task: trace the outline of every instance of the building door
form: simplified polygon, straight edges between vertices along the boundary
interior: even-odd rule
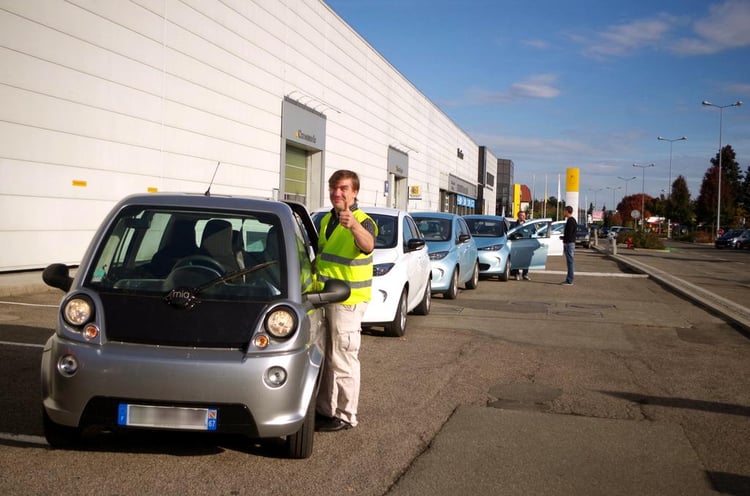
[[[284,179],[284,186],[283,199],[296,201],[306,205],[308,196],[308,151],[287,144],[286,149],[286,159]]]

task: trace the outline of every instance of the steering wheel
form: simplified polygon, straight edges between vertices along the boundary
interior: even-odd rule
[[[186,267],[198,267],[214,271],[221,275],[225,274],[226,270],[222,264],[216,260],[208,256],[202,255],[191,255],[178,261],[173,268],[174,270]]]

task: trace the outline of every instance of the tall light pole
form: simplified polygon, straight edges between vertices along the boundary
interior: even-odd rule
[[[603,190],[603,188],[589,188],[589,191],[593,191],[594,193],[594,210],[595,212],[597,208],[596,193]]]
[[[666,141],[670,143],[670,149],[669,170],[667,194],[667,199],[669,199],[671,193],[672,185],[671,177],[672,177],[671,173],[672,167],[672,151],[673,143],[676,141],[688,140],[685,136],[679,137],[681,138],[671,139],[665,138],[661,136],[657,136],[657,140]]]
[[[645,217],[645,169],[649,167],[653,167],[656,165],[652,163],[647,165],[633,164],[633,167],[638,167],[642,169],[642,206],[640,216],[641,214],[641,231],[643,231],[645,226],[644,227]]]
[[[613,190],[612,191],[613,199],[611,211],[614,213],[616,209],[615,196],[615,191],[623,188],[621,187],[623,186],[611,187],[608,186],[605,188]]]
[[[720,113],[719,138],[719,159],[718,166],[717,199],[717,214],[716,233],[716,237],[719,237],[720,223],[721,180],[722,178],[722,135],[723,113],[723,108],[733,107],[737,106],[738,107],[742,105],[742,101],[737,101],[731,104],[723,105],[716,105],[708,101],[703,100],[702,105],[718,108]]]
[[[636,176],[628,177],[629,178],[618,176],[619,179],[625,181],[625,192],[624,197],[627,197],[627,183],[631,180],[637,179],[636,178]]]

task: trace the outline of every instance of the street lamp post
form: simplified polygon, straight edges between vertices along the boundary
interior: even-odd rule
[[[610,187],[608,186],[605,188],[613,190],[612,191],[613,198],[612,207],[612,212],[614,213],[616,209],[615,196],[615,191],[623,188],[620,186],[614,187]]]
[[[597,203],[596,196],[597,192],[604,190],[603,189],[603,188],[589,188],[589,191],[593,191],[594,193],[594,211],[596,211],[597,207]]]
[[[619,179],[625,181],[625,192],[624,197],[626,197],[628,196],[627,191],[627,183],[631,180],[637,179],[636,178],[636,176],[629,177],[627,178],[619,176],[618,177]]]
[[[722,178],[722,135],[723,113],[723,108],[733,107],[737,106],[738,107],[742,105],[742,101],[737,101],[731,104],[723,105],[716,105],[708,101],[703,101],[701,105],[718,108],[720,113],[719,138],[719,153],[718,170],[717,193],[717,214],[716,233],[716,237],[719,237],[720,223],[721,180]]]
[[[647,165],[633,164],[633,167],[638,167],[642,169],[642,206],[640,216],[641,214],[641,231],[644,231],[645,213],[645,169],[649,167],[653,167],[656,165],[652,163]]]
[[[668,182],[667,195],[668,200],[671,194],[672,184],[671,180],[672,174],[671,176],[672,164],[672,151],[673,143],[676,141],[688,140],[685,136],[679,137],[681,138],[671,139],[665,138],[661,136],[657,136],[657,140],[666,141],[670,143],[670,147],[669,170]]]

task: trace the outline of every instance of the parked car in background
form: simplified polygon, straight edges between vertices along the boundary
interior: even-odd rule
[[[749,229],[745,231],[745,235],[743,237],[739,242],[739,244],[738,248],[743,249],[750,249],[750,229]]]
[[[478,251],[480,273],[481,277],[497,277],[502,281],[506,281],[510,278],[511,270],[522,269],[538,269],[546,267],[546,255],[542,257],[545,247],[541,247],[539,234],[536,229],[531,235],[531,228],[539,224],[534,221],[529,221],[528,237],[518,236],[512,243],[507,236],[511,232],[516,228],[507,229],[511,222],[502,216],[478,215],[466,215],[464,218],[477,245]],[[538,235],[535,239],[532,234]]]
[[[46,284],[64,291],[55,332],[42,349],[41,378],[44,435],[53,447],[74,446],[87,426],[101,426],[104,430],[159,429],[243,434],[252,438],[286,438],[286,454],[292,458],[307,458],[312,452],[318,377],[324,357],[322,337],[323,305],[347,299],[351,289],[341,281],[328,281],[324,290],[314,290],[313,277],[317,233],[305,208],[299,204],[216,195],[155,193],[129,196],[115,205],[95,234],[73,278],[64,264],[52,264],[42,273]]]
[[[590,248],[590,231],[588,226],[578,224],[576,234],[576,244],[581,246],[585,248]]]
[[[431,305],[431,267],[429,254],[425,241],[414,220],[406,211],[388,208],[365,207],[361,208],[378,224],[378,233],[373,254],[373,272],[372,297],[361,323],[366,326],[376,325],[383,327],[386,335],[400,338],[406,333],[407,315],[410,311],[420,315],[428,315]]]
[[[740,248],[742,241],[746,238],[748,230],[742,229],[733,229],[725,232],[722,236],[718,237],[715,241],[715,246],[717,249],[726,248]]]
[[[366,327],[383,327],[385,335],[395,337],[403,336],[406,330],[408,313],[428,315],[431,307],[431,264],[425,241],[414,220],[405,210],[379,207],[361,207],[373,220],[379,226],[373,253],[373,265],[372,298],[363,317],[362,325]],[[319,209],[311,215],[318,231],[322,219],[331,209]]]
[[[465,220],[456,214],[441,212],[414,212],[412,215],[428,246],[432,270],[431,290],[435,293],[440,293],[449,299],[456,299],[459,285],[463,285],[468,289],[475,289],[479,282],[479,262],[476,242],[470,232]]]

